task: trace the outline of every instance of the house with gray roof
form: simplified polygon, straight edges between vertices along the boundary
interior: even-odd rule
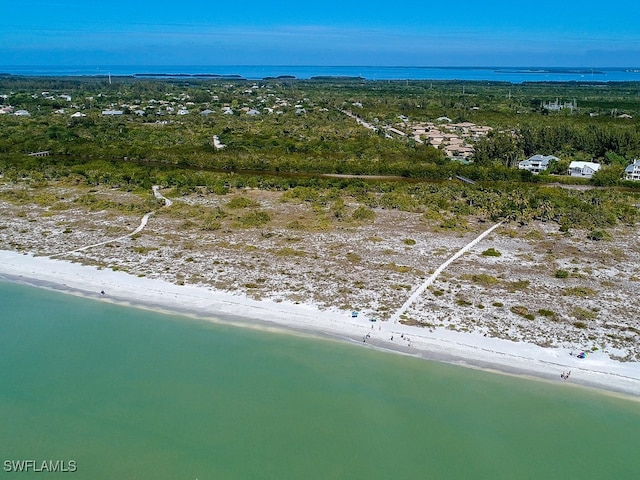
[[[556,157],[552,155],[543,156],[545,155],[536,154],[528,159],[519,162],[518,168],[521,169],[527,170],[535,174],[538,174],[543,171],[548,169],[550,161],[558,161],[560,160]]]
[[[632,163],[625,168],[624,176],[625,180],[640,181],[640,159],[635,159]]]
[[[568,175],[575,177],[591,178],[595,172],[596,172],[600,169],[601,165],[597,163],[592,162],[578,161],[574,161],[570,163],[568,171]]]

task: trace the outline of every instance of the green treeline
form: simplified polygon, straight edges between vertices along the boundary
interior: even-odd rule
[[[517,127],[513,132],[491,133],[476,144],[475,162],[481,164],[501,163],[512,166],[519,159],[526,158],[541,152],[565,158],[568,165],[568,159],[590,160],[595,159],[606,165],[615,164],[626,166],[628,159],[640,158],[640,125],[572,125],[565,122],[555,124],[528,124]]]
[[[166,165],[151,166],[129,162],[98,160],[78,162],[67,159],[21,157],[13,159],[0,159],[0,171],[7,182],[25,179],[34,187],[54,180],[87,185],[110,185],[124,189],[149,191],[153,184],[174,188],[180,193],[202,192],[223,195],[233,189],[256,188],[288,192],[285,198],[324,207],[345,196],[349,196],[367,207],[391,209],[421,213],[433,219],[440,219],[442,228],[456,228],[466,223],[465,219],[471,216],[497,221],[503,219],[524,223],[534,220],[554,222],[565,232],[571,228],[604,229],[621,224],[635,224],[640,218],[640,209],[632,205],[640,203],[640,192],[608,189],[575,190],[504,181],[494,181],[486,184],[466,185],[455,181],[421,182],[408,180],[399,181],[290,175],[277,176],[260,174],[248,175],[190,169]]]

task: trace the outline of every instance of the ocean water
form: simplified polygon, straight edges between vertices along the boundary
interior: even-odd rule
[[[504,376],[380,352],[329,340],[236,327],[124,307],[0,281],[0,446],[1,478],[14,478],[7,470],[8,463],[22,460],[74,462],[77,479],[413,479],[637,479],[640,466],[640,403],[575,387]],[[13,475],[17,478],[44,478],[47,474],[31,472]]]
[[[347,77],[359,77],[369,80],[448,80],[493,81],[517,83],[528,82],[563,82],[567,81],[596,82],[617,82],[640,81],[640,67],[603,68],[513,67],[432,67],[410,66],[302,66],[254,65],[216,65],[212,66],[166,65],[102,65],[62,66],[58,65],[44,66],[22,66],[0,65],[0,74],[35,76],[81,76],[134,75],[186,75],[205,76],[209,75],[236,76],[251,80],[282,76],[292,76],[299,79],[307,79],[318,76]]]

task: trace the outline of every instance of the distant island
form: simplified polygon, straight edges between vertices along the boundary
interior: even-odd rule
[[[587,69],[572,69],[555,68],[551,69],[499,69],[493,70],[497,73],[529,74],[577,74],[581,75],[588,74],[595,74],[604,75],[607,73],[603,70]]]
[[[201,78],[223,78],[243,79],[242,75],[234,74],[207,74],[173,73],[137,73],[133,75],[136,77],[166,78],[188,77]]]

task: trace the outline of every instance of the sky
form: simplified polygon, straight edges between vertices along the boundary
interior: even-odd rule
[[[25,0],[4,5],[0,29],[0,65],[247,65],[500,66],[640,67],[640,7],[635,0],[618,0],[610,4],[592,0],[515,0],[508,1],[486,0],[430,1],[326,0],[315,2],[280,0],[273,2],[250,0],[201,1],[129,0]]]

